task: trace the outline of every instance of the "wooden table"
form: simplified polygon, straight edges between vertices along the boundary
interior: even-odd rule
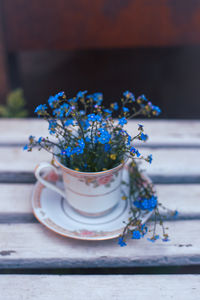
[[[0,185],[1,189],[0,218],[0,299],[4,300],[41,299],[105,299],[144,299],[154,297],[154,299],[199,299],[200,285],[200,196],[200,121],[142,121],[150,138],[146,145],[140,150],[144,153],[152,153],[154,158],[152,165],[146,165],[147,172],[155,182],[160,201],[172,209],[178,209],[179,215],[177,220],[167,219],[171,241],[167,243],[158,240],[155,244],[143,239],[139,241],[130,240],[127,247],[120,248],[117,244],[117,240],[98,242],[86,242],[69,239],[59,236],[45,228],[35,220],[32,213],[30,199],[31,193],[35,179],[33,173],[34,167],[39,161],[48,160],[48,154],[36,151],[32,153],[23,152],[22,147],[30,134],[37,136],[45,135],[46,129],[46,124],[39,120],[0,120]],[[138,122],[133,121],[129,126],[134,131]]]

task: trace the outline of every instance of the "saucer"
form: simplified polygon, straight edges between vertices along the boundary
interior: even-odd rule
[[[34,187],[32,194],[32,202],[33,212],[38,221],[49,229],[58,234],[67,237],[81,240],[96,241],[117,238],[123,231],[125,224],[130,216],[130,199],[119,201],[118,205],[107,215],[99,217],[93,217],[93,218],[80,215],[72,208],[62,196],[48,188],[43,186],[40,182],[37,182]],[[141,214],[140,219],[143,224],[149,219],[153,212],[142,211]],[[123,183],[121,191],[122,196],[129,194],[129,187]],[[122,180],[127,183],[129,179],[128,170],[124,167]],[[57,179],[56,184],[59,188],[63,186],[61,181]]]

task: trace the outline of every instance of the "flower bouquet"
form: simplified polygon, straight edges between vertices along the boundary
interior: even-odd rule
[[[139,161],[143,160],[151,164],[152,162],[152,155],[144,156],[135,148],[134,143],[136,139],[144,143],[149,137],[145,134],[143,125],[138,124],[137,135],[131,136],[125,129],[128,120],[137,116],[147,116],[145,117],[158,116],[160,113],[160,108],[154,105],[143,95],[137,98],[129,91],[124,92],[123,96],[119,102],[112,103],[108,108],[103,105],[103,97],[102,93],[95,93],[88,96],[87,91],[79,92],[75,97],[68,100],[64,92],[60,92],[54,96],[50,96],[48,100],[48,104],[39,105],[35,110],[36,114],[48,122],[48,128],[50,135],[54,138],[44,137],[40,137],[36,139],[33,135],[29,137],[29,142],[24,148],[24,150],[31,151],[36,146],[39,150],[43,149],[52,154],[54,158],[54,163],[62,170],[62,179],[64,183],[64,190],[54,186],[48,182],[40,175],[40,171],[48,165],[40,165],[36,170],[36,177],[45,185],[59,193],[67,200],[72,208],[78,213],[87,217],[100,217],[112,211],[118,205],[119,201],[131,201],[129,220],[125,222],[123,231],[119,237],[119,244],[125,247],[127,238],[139,239],[145,235],[148,230],[146,224],[143,224],[140,218],[141,212],[154,212],[154,228],[150,240],[154,241],[159,238],[156,234],[156,224],[158,223],[162,226],[163,232],[163,240],[167,242],[168,236],[165,231],[159,210],[159,205],[153,184],[145,178],[139,168]],[[129,183],[122,181],[121,175],[123,166],[129,159]],[[129,184],[129,195],[124,194],[122,197],[120,191],[123,184]]]

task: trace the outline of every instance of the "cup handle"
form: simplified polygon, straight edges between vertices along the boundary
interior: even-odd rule
[[[52,165],[51,164],[46,162],[41,162],[43,163],[38,164],[35,169],[35,176],[38,180],[40,182],[45,186],[58,193],[63,197],[65,198],[66,196],[65,197],[65,192],[61,189],[57,187],[53,184],[44,179],[40,174],[41,170],[46,168],[50,168],[54,170],[57,174],[57,169]]]

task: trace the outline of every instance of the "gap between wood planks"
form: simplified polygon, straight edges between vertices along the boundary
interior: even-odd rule
[[[135,146],[138,146],[138,150],[140,148],[159,149],[164,149],[162,148],[169,149],[181,149],[179,148],[188,149],[200,149],[200,145],[196,144],[186,144],[182,143],[178,144],[168,143],[170,144],[166,144],[160,143],[162,144],[156,143],[157,144],[150,143],[146,143],[148,144],[139,144]],[[12,143],[0,142],[0,147],[18,147],[23,149],[26,143]]]
[[[15,274],[38,275],[118,275],[134,275],[139,274],[143,275],[150,274],[157,274],[161,275],[168,274],[200,274],[200,269],[199,265],[193,265],[191,266],[170,266],[166,267],[161,266],[157,267],[135,267],[107,268],[103,267],[103,268],[61,268],[52,268],[44,269],[46,268],[22,269],[19,268],[15,269],[6,269],[0,268],[0,274]]]
[[[0,224],[20,224],[35,223],[39,223],[37,219],[35,218],[33,214],[29,213],[23,213],[9,214],[11,213],[4,214],[0,213]],[[200,220],[200,213],[195,214],[197,215],[193,214],[185,216],[180,216],[175,219],[174,217],[170,216],[166,217],[165,220],[170,221],[177,221],[190,220]],[[154,220],[152,219],[151,219],[149,220]]]
[[[154,184],[196,184],[200,183],[200,174],[198,175],[181,175],[183,174],[177,175],[163,175],[157,174],[159,175],[149,175],[149,176]],[[28,184],[37,182],[35,176],[33,172],[28,172],[24,171],[20,172],[8,171],[0,171],[0,183],[6,183],[13,184],[24,183]]]

